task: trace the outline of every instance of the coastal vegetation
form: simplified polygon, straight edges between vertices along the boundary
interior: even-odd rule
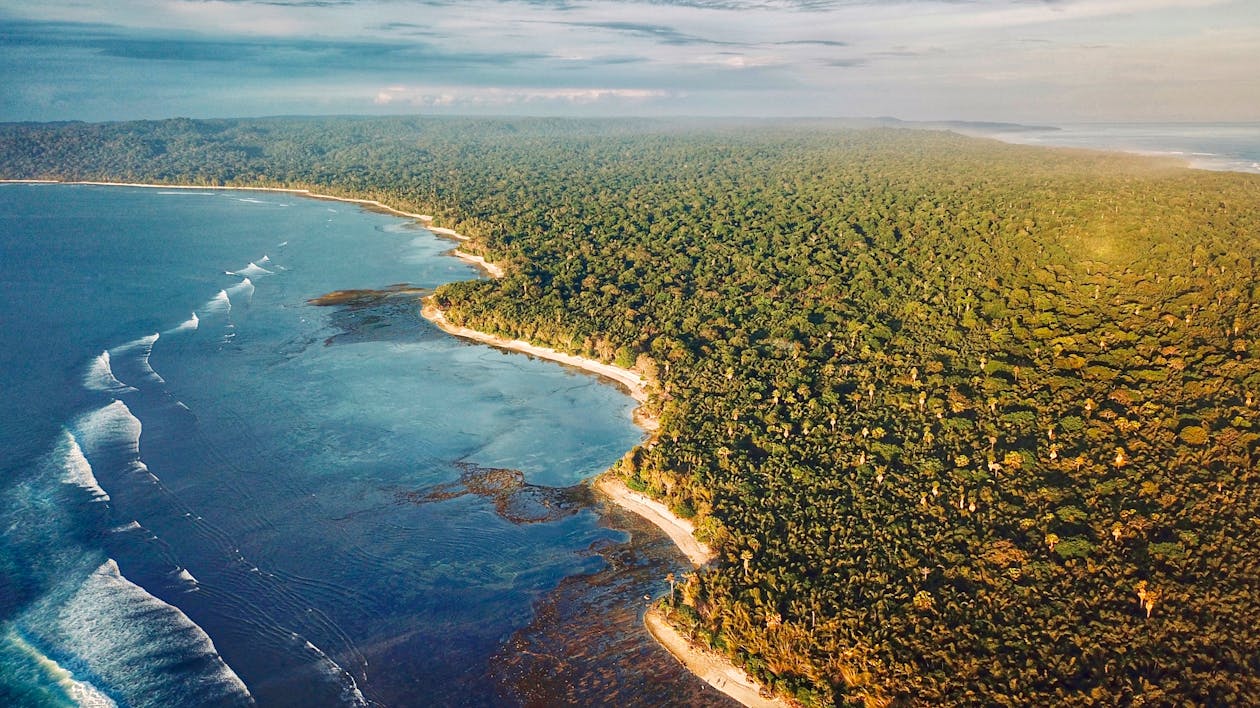
[[[473,239],[460,247],[504,267],[504,277],[443,285],[434,300],[454,324],[636,368],[647,378],[660,429],[650,442],[627,453],[616,473],[692,522],[717,559],[670,585],[669,617],[682,631],[731,657],[760,683],[804,704],[1245,704],[1260,696],[1260,487],[1256,409],[1260,402],[1260,178],[1191,170],[1145,158],[1011,146],[942,132],[849,127],[816,122],[786,124],[400,118],[336,118],[0,126],[0,176],[12,179],[75,179],[309,188],[427,214]]]

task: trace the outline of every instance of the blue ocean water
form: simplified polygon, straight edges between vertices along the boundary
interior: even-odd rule
[[[1174,158],[1182,161],[1195,168],[1260,174],[1260,123],[1082,123],[1062,125],[1053,130],[1023,130],[986,134],[1001,140],[1023,144],[1110,150]]]
[[[142,189],[57,185],[0,186],[0,383],[5,411],[0,426],[0,705],[492,705],[503,702],[486,678],[487,661],[507,638],[530,621],[532,603],[567,576],[594,571],[603,562],[586,549],[620,535],[599,526],[595,513],[548,494],[600,472],[642,438],[631,422],[632,399],[609,385],[557,365],[458,341],[419,318],[413,296],[401,295],[335,307],[316,307],[306,301],[330,291],[407,284],[422,288],[476,275],[468,266],[443,254],[452,246],[398,217],[277,193]],[[520,469],[520,479],[488,468]]]

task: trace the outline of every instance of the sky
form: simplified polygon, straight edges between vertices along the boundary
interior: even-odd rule
[[[1260,0],[0,0],[0,121],[105,120],[317,114],[808,116],[893,116],[908,120],[968,120],[1055,124],[1091,121],[1260,121]]]

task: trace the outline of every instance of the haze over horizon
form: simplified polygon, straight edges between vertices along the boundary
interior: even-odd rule
[[[1243,121],[1260,119],[1260,76],[1253,68],[1260,51],[1260,4],[1251,0],[471,0],[118,0],[113,1],[51,0],[34,5],[0,0],[0,121],[111,120],[175,117],[225,117],[291,114],[384,114],[842,116],[891,115],[910,120],[971,120],[1049,123],[1096,121]]]

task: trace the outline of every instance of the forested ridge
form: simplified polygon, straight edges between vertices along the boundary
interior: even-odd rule
[[[1141,158],[1012,146],[930,131],[699,122],[334,118],[0,126],[0,176],[307,187],[425,212],[475,238],[465,246],[508,268],[505,278],[444,285],[435,298],[458,324],[638,367],[651,378],[661,431],[618,465],[629,484],[666,500],[718,549],[718,562],[680,581],[669,602],[674,620],[780,692],[806,704],[1240,705],[1260,703],[1260,489],[1258,477],[1260,178],[1191,170]]]

